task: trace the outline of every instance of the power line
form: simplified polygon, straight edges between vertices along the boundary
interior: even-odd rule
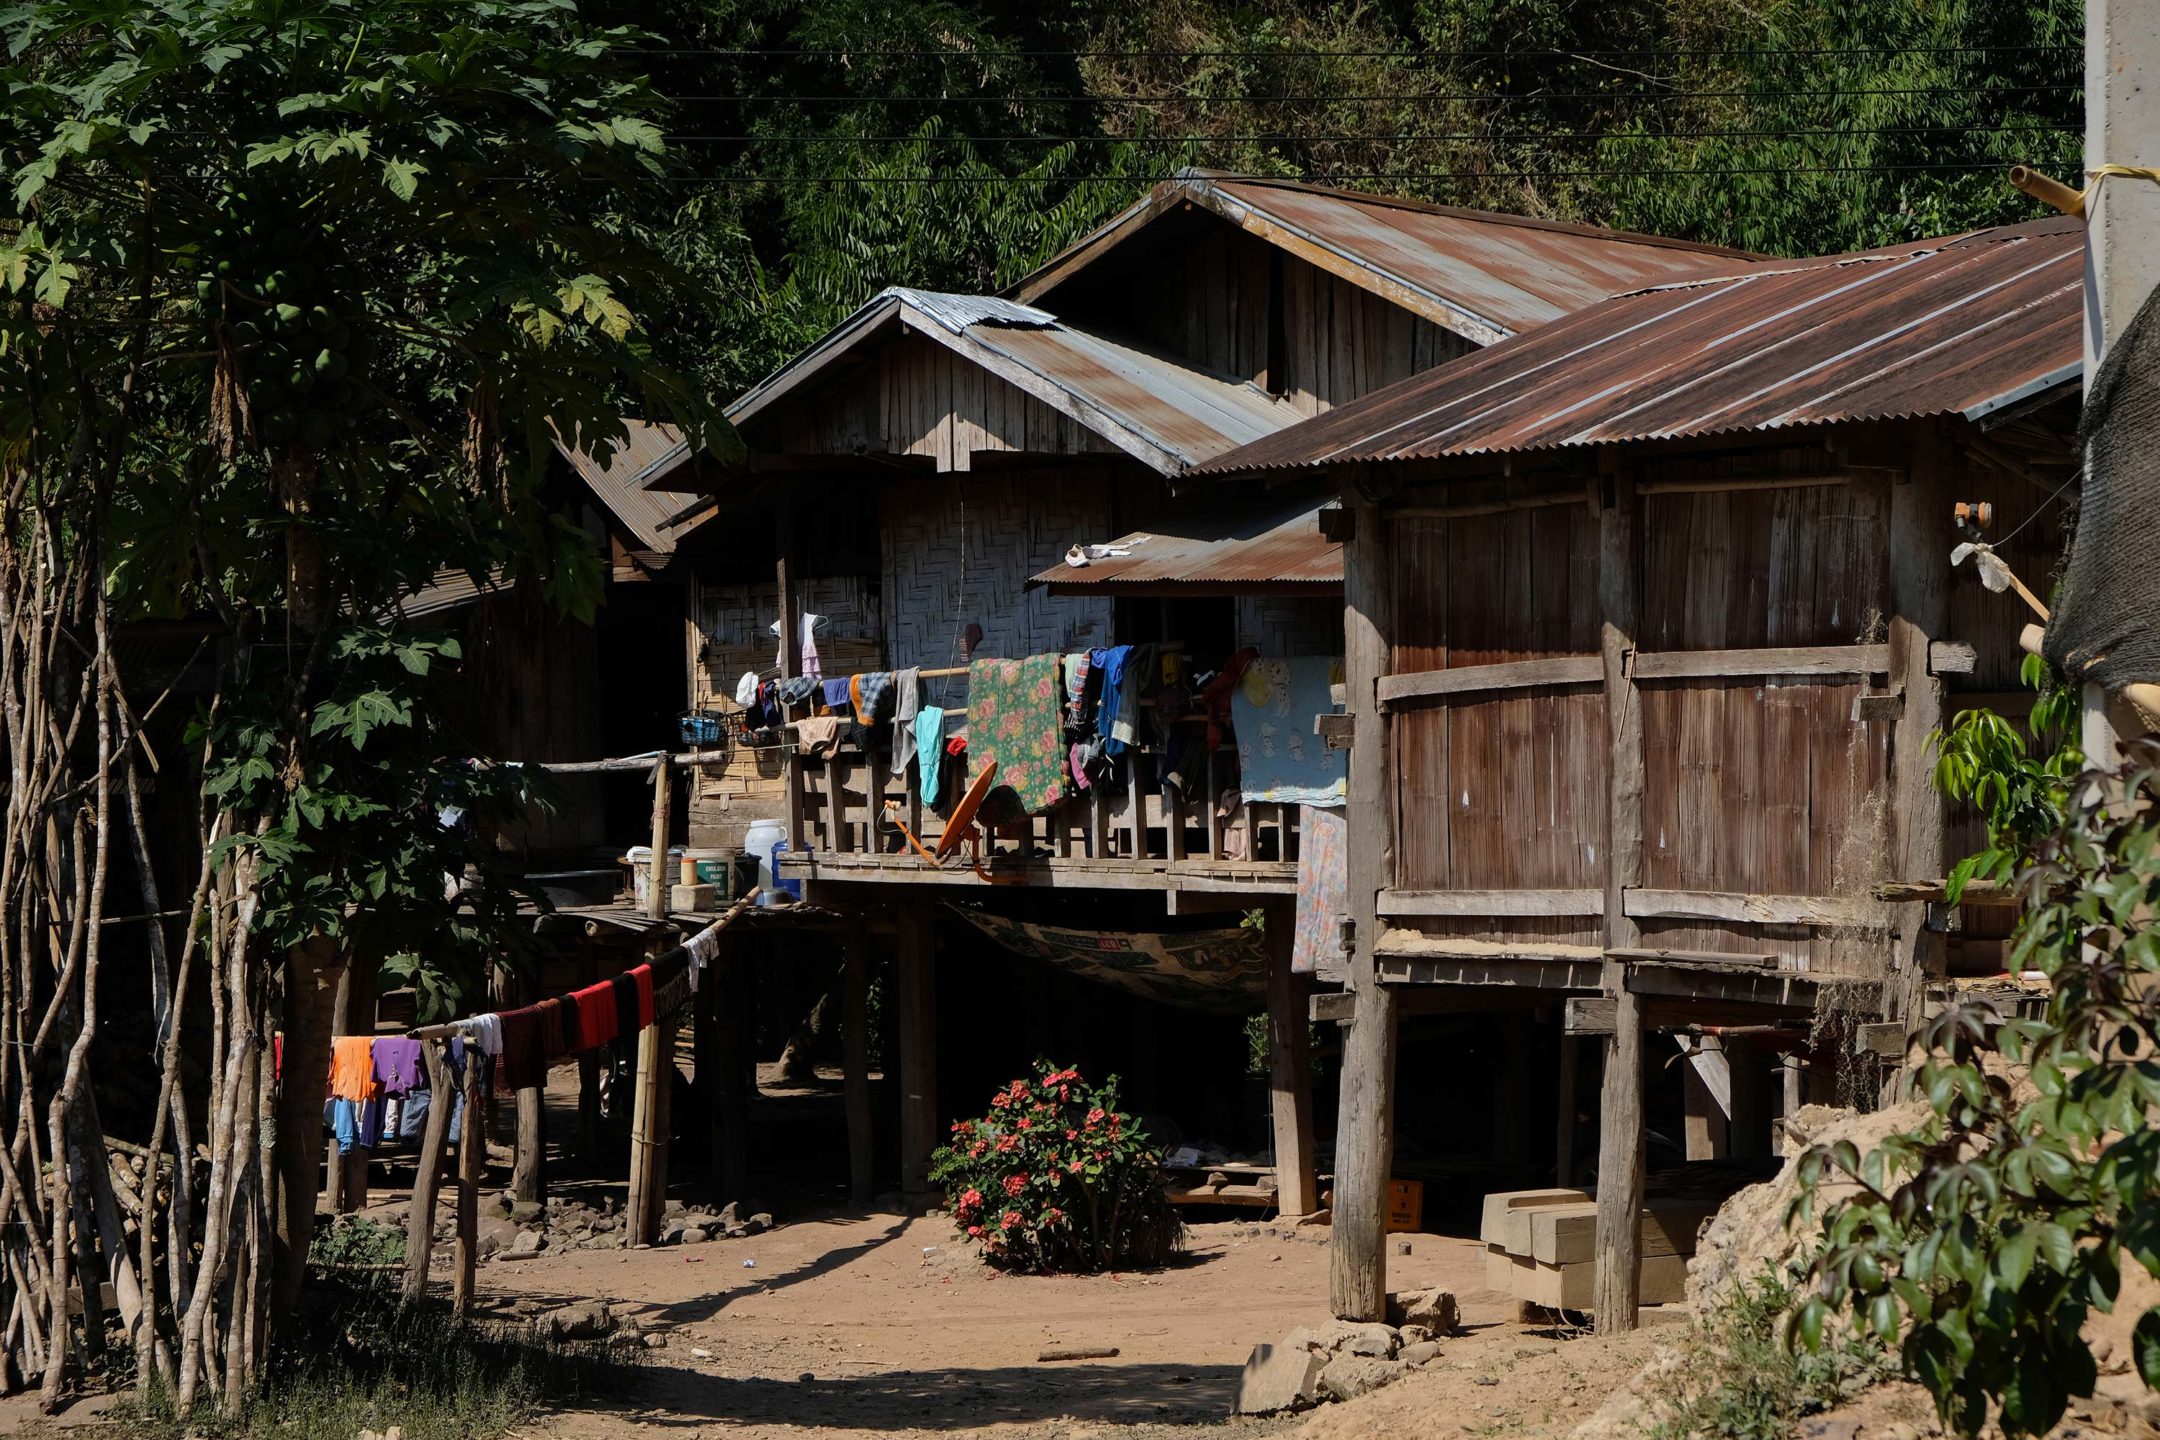
[[[2022,124],[2018,125],[1820,128],[1795,130],[1706,129],[1644,132],[1616,131],[1481,131],[1307,134],[1289,131],[1244,134],[1120,135],[1101,132],[1064,135],[1030,134],[974,135],[953,133],[858,135],[802,133],[780,134],[725,134],[669,133],[663,137],[668,143],[694,143],[899,145],[922,143],[983,145],[1116,143],[1121,144],[1258,144],[1286,141],[1301,143],[1407,143],[1413,141],[1483,141],[1500,144],[1524,139],[1555,143],[1723,138],[1744,139],[1850,138],[1950,134],[2082,134],[2082,127],[2069,124]]]
[[[1447,63],[1462,60],[1505,60],[1613,58],[1820,58],[1866,56],[2058,54],[2083,54],[2082,44],[2044,45],[1895,46],[1873,47],[1656,47],[1501,50],[1496,49],[1244,50],[989,49],[971,50],[943,49],[692,47],[618,47],[616,53],[657,56],[786,60],[819,58],[852,60],[923,59],[974,61],[1006,59],[1214,59],[1281,60],[1374,59]]]
[[[924,104],[944,107],[962,104],[1033,105],[1232,104],[1458,102],[1513,103],[1571,101],[1635,101],[1663,103],[1718,99],[1764,100],[1821,99],[1836,100],[1951,95],[1989,99],[2017,95],[2081,93],[2082,80],[1976,89],[1955,84],[1885,88],[1806,90],[1780,89],[1768,94],[1757,90],[1651,91],[1469,92],[1390,91],[1361,94],[1326,93],[1238,94],[1184,93],[1130,95],[1008,92],[991,94],[877,95],[662,94],[660,98],[674,104],[713,103],[757,105],[870,104]]]
[[[2002,157],[1980,157],[1963,161],[1846,165],[1775,165],[1755,167],[1656,167],[1634,168],[1593,167],[1566,169],[1503,167],[1487,169],[1411,171],[1325,171],[1294,176],[1236,175],[1227,179],[1257,183],[1279,181],[1327,186],[1351,181],[1412,182],[1473,179],[1614,177],[1687,179],[1767,175],[1949,173],[2001,172],[2008,162]],[[1048,175],[823,175],[811,173],[641,176],[641,183],[817,186],[822,185],[1051,185],[1116,184],[1147,187],[1168,176],[1110,172],[1061,172]],[[615,176],[539,176],[524,173],[473,177],[492,180],[554,180],[622,185]]]

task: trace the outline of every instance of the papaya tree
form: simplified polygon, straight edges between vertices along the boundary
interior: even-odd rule
[[[541,485],[556,439],[606,453],[628,412],[676,420],[703,444],[724,445],[725,428],[639,320],[677,281],[627,222],[667,180],[661,102],[639,74],[636,34],[591,23],[559,0],[442,4],[389,0],[29,0],[0,12],[0,364],[0,683],[12,771],[0,879],[0,1027],[30,1044],[0,1079],[0,1206],[11,1212],[0,1311],[15,1315],[1,1360],[56,1401],[72,1358],[99,1345],[68,1318],[69,1262],[100,1263],[121,1291],[139,1378],[163,1372],[183,1406],[211,1394],[233,1409],[299,1288],[322,1153],[321,1095],[312,1082],[277,1085],[269,1041],[280,1033],[285,1075],[326,1074],[333,994],[346,967],[398,960],[448,1003],[475,955],[508,941],[515,913],[454,814],[508,814],[532,798],[529,779],[475,756],[444,719],[441,679],[456,645],[412,633],[397,602],[447,568],[532,587],[562,609],[589,613],[599,572],[584,535],[544,506]],[[127,674],[111,635],[135,623],[183,618],[202,628],[217,680],[191,732],[201,857],[175,964],[149,940],[162,1075],[150,1175],[167,1143],[180,1159],[156,1225],[146,1213],[138,1256],[93,1224],[104,1161],[83,1064],[96,1014],[111,844],[128,839],[146,898],[154,888],[141,819],[142,709],[160,700]],[[182,1056],[182,1021],[191,992],[211,1005],[206,1054]],[[442,876],[476,866],[480,882],[448,889]],[[199,1191],[187,1156],[211,1154]]]

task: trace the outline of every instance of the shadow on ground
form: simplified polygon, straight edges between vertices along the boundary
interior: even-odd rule
[[[970,1429],[993,1424],[1071,1419],[1132,1425],[1217,1423],[1227,1415],[1240,1372],[1236,1366],[1119,1365],[1041,1365],[905,1371],[796,1380],[743,1379],[707,1374],[673,1356],[648,1365],[639,1388],[643,1404],[623,1410],[648,1426],[694,1428],[720,1421],[741,1425],[783,1425],[807,1430],[846,1429],[889,1431]]]

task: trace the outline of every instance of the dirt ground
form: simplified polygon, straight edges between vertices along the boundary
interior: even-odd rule
[[[1297,1429],[1328,1440],[1415,1428],[1422,1434],[1564,1436],[1643,1360],[1656,1328],[1614,1346],[1516,1323],[1512,1302],[1483,1288],[1481,1249],[1474,1241],[1426,1235],[1407,1237],[1411,1253],[1390,1255],[1392,1284],[1450,1286],[1462,1301],[1466,1331],[1429,1370],[1356,1403],[1293,1419],[1229,1421],[1239,1369],[1253,1344],[1326,1317],[1327,1231],[1225,1221],[1195,1225],[1185,1259],[1166,1273],[1078,1278],[1006,1277],[983,1267],[941,1219],[886,1215],[802,1218],[761,1236],[639,1252],[584,1252],[482,1267],[482,1294],[504,1308],[599,1298],[668,1338],[648,1359],[634,1400],[551,1415],[524,1433],[580,1440],[645,1427],[679,1436],[726,1435],[758,1440],[813,1436],[1143,1437],[1170,1427],[1217,1426],[1259,1435]],[[1050,1347],[1117,1347],[1114,1360],[1039,1362]]]

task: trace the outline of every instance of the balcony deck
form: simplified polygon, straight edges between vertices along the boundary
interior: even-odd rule
[[[1122,756],[1121,786],[1083,791],[1056,809],[985,836],[982,875],[970,863],[968,846],[961,846],[942,868],[930,864],[908,844],[900,824],[934,850],[945,823],[923,803],[912,768],[904,780],[891,774],[888,751],[844,749],[824,760],[793,754],[789,758],[790,848],[779,863],[782,878],[831,882],[981,886],[987,883],[1064,888],[1133,889],[1204,893],[1288,894],[1295,890],[1300,835],[1297,806],[1241,805],[1229,816],[1160,782],[1154,756],[1134,748]],[[1220,794],[1219,778],[1234,766],[1226,749],[1210,757],[1205,794]]]

